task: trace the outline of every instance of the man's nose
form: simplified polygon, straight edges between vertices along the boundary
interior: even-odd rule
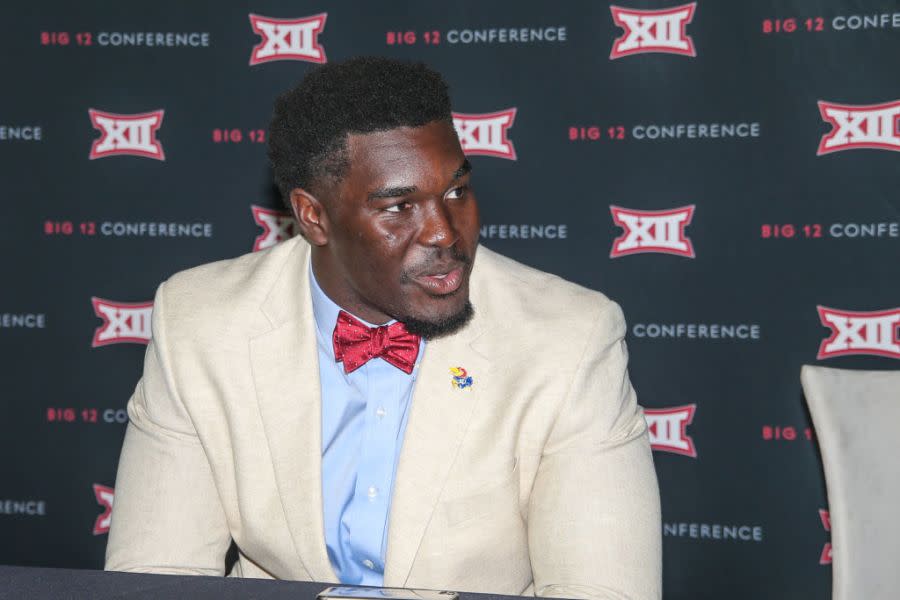
[[[453,223],[453,217],[449,209],[444,202],[440,201],[428,202],[421,234],[420,241],[423,245],[449,248],[457,242],[459,235]]]

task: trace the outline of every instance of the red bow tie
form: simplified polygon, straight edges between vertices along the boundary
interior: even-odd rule
[[[419,350],[420,336],[409,334],[402,323],[396,322],[390,325],[370,328],[344,311],[340,310],[333,336],[333,344],[336,361],[343,361],[345,373],[350,373],[362,366],[371,359],[379,357],[405,372],[411,375]]]

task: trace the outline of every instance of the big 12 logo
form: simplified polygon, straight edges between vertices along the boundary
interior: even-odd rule
[[[249,14],[252,31],[263,39],[252,49],[249,64],[252,66],[267,62],[283,60],[295,60],[316,63],[326,63],[325,50],[317,38],[325,26],[327,12],[316,15],[293,19],[273,18],[255,14]]]
[[[96,316],[103,320],[103,324],[96,329],[93,338],[92,347],[96,347],[119,343],[129,343],[148,344],[151,337],[151,318],[153,302],[127,303],[91,297],[92,305]]]
[[[93,488],[96,501],[104,510],[95,520],[93,528],[93,535],[99,535],[108,533],[110,525],[114,499],[114,489],[100,484],[94,483]]]
[[[686,32],[687,25],[692,21],[696,8],[696,2],[671,8],[656,10],[643,10],[612,6],[610,8],[615,25],[623,29],[625,34],[615,40],[609,57],[611,60],[642,53],[665,53],[695,57],[696,53],[692,38]]]
[[[652,450],[668,452],[696,458],[697,454],[692,437],[686,434],[687,426],[692,423],[696,409],[696,404],[687,405],[656,409],[644,408],[643,412],[647,423],[650,442]]]
[[[900,326],[900,308],[896,308],[877,311],[851,311],[820,306],[816,308],[822,325],[831,329],[832,333],[828,338],[822,341],[816,358],[821,360],[844,355],[872,355],[900,359],[900,338],[897,331]]]
[[[516,160],[516,154],[512,143],[508,138],[508,131],[514,123],[517,109],[513,107],[501,111],[479,114],[453,113],[453,123],[458,135],[461,147],[466,155],[478,155],[489,156],[511,160]]]
[[[822,119],[832,125],[832,130],[822,137],[818,146],[817,155],[821,155],[845,150],[862,149],[875,149],[900,151],[900,100],[891,102],[871,105],[850,105],[819,101],[818,106]]]
[[[162,109],[140,114],[119,114],[106,112],[90,108],[89,113],[92,126],[101,132],[101,137],[93,141],[89,155],[90,160],[119,155],[137,156],[161,160],[166,160],[161,144],[156,137],[165,113]]]
[[[610,209],[614,224],[622,228],[624,233],[614,240],[610,255],[610,259],[632,254],[645,253],[654,253],[671,254],[691,258],[695,257],[694,249],[691,241],[685,232],[685,227],[691,223],[696,205],[691,205],[664,210],[638,210],[611,205]]]

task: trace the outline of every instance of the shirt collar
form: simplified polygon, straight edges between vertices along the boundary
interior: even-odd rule
[[[317,281],[310,261],[308,272],[314,318],[316,323],[318,338],[321,346],[325,348],[330,356],[334,358],[334,350],[332,342],[333,331],[336,325],[339,312],[343,310],[370,328],[379,326],[370,323],[336,304],[321,288]],[[395,323],[394,319],[384,325]]]
[[[318,346],[331,360],[335,360],[334,350],[332,338],[339,312],[343,309],[334,302],[321,288],[316,278],[310,260],[308,272],[314,319],[316,324]],[[417,367],[422,360],[426,342],[425,338],[420,338],[420,350],[416,362]],[[362,319],[350,312],[345,310],[349,314],[369,327],[378,327]],[[397,322],[393,318],[387,325]]]

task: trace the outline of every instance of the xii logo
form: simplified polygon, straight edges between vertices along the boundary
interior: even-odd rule
[[[876,149],[900,151],[900,100],[874,105],[843,105],[819,100],[818,105],[822,119],[832,125],[832,130],[821,138],[816,155],[820,155],[844,150],[861,149]]]
[[[162,109],[150,112],[132,115],[109,113],[90,108],[89,113],[92,126],[103,134],[94,141],[89,154],[91,160],[117,155],[128,155],[165,160],[163,149],[156,137],[165,113]]]
[[[820,555],[819,564],[822,565],[832,564],[832,556],[833,554],[831,542],[826,542]],[[830,513],[828,510],[823,509],[819,509],[819,514],[823,527],[826,532],[831,532]]]
[[[832,335],[821,342],[817,357],[818,361],[838,356],[859,354],[882,356],[890,358],[900,359],[900,338],[897,333],[900,326],[900,308],[869,312],[849,311],[821,306],[817,307],[822,326],[832,329]]]
[[[251,209],[255,223],[263,228],[263,232],[254,239],[253,251],[259,251],[273,246],[280,242],[295,236],[298,232],[297,224],[290,211],[263,208],[252,204]]]
[[[249,15],[251,26],[254,33],[263,39],[253,48],[249,62],[251,66],[267,62],[281,60],[296,60],[317,63],[326,63],[325,51],[318,39],[318,35],[324,30],[327,12],[298,19],[284,19],[272,18],[254,14]]]
[[[692,20],[696,7],[696,2],[667,9],[657,10],[641,10],[612,6],[610,8],[615,25],[623,29],[625,33],[614,41],[610,56],[610,60],[641,53],[667,53],[694,57],[696,54],[692,38],[686,34],[686,27]]]
[[[153,306],[153,302],[135,303],[123,303],[92,297],[92,304],[96,315],[105,322],[95,330],[91,347],[96,347],[118,343],[129,343],[148,344],[151,337],[151,315]]]
[[[697,454],[692,438],[686,434],[687,426],[692,423],[697,404],[690,404],[662,409],[643,409],[648,428],[649,439],[653,450],[668,452],[696,458]]]
[[[453,122],[457,132],[462,149],[466,155],[481,155],[516,160],[516,154],[512,143],[508,138],[508,129],[513,125],[517,109],[513,107],[505,110],[492,113],[478,114],[453,113]]]
[[[612,205],[610,208],[614,223],[623,229],[624,233],[614,240],[610,255],[610,259],[637,253],[663,253],[694,258],[695,255],[691,240],[685,235],[685,229],[691,222],[696,205],[690,205],[673,209],[657,211],[629,209]]]
[[[112,488],[94,483],[93,487],[95,498],[98,504],[104,508],[104,512],[97,516],[93,529],[93,535],[99,535],[108,533],[110,525],[114,499],[114,489]]]

